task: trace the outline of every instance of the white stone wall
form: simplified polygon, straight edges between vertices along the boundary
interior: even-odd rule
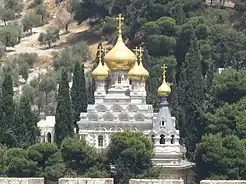
[[[59,184],[112,184],[114,183],[113,178],[60,178],[59,180]]]
[[[202,184],[246,184],[246,180],[203,180],[199,183]]]
[[[44,178],[12,178],[4,177],[0,177],[0,184],[44,184]]]
[[[131,179],[129,182],[129,184],[184,184],[183,180],[181,179],[176,180],[170,179],[158,180],[160,179]]]

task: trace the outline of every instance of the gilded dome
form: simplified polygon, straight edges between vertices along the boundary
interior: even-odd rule
[[[164,70],[166,70],[166,66],[164,65],[162,68],[164,69],[163,74],[163,80],[161,85],[158,89],[158,95],[161,96],[167,96],[171,93],[171,89],[169,85],[167,83],[165,79],[165,75],[166,71]]]
[[[96,80],[105,80],[108,76],[109,71],[105,66],[105,65],[103,66],[101,62],[101,60],[99,60],[99,63],[97,67],[93,70],[92,75],[95,81]]]
[[[137,59],[136,55],[128,48],[126,46],[123,41],[122,36],[120,35],[115,45],[104,57],[105,60],[110,70],[130,70],[133,66],[134,64]]]
[[[136,60],[134,65],[128,73],[131,79],[134,80],[141,80],[142,75],[141,74],[140,69],[139,71],[139,66],[137,60]]]
[[[144,67],[142,64],[142,63],[141,59],[139,65],[139,70],[141,74],[141,75],[145,81],[149,76],[149,73]]]
[[[137,59],[136,55],[124,44],[122,36],[122,32],[121,28],[123,23],[121,21],[125,19],[120,15],[122,14],[119,14],[119,17],[115,18],[119,21],[118,30],[118,36],[117,41],[113,48],[104,56],[104,60],[105,60],[110,70],[129,70],[134,66],[135,62]]]
[[[104,63],[103,66],[109,73],[110,71],[110,70],[107,65],[108,64]]]

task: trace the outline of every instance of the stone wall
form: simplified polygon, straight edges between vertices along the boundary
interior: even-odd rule
[[[181,179],[162,179],[164,180],[156,179],[131,179],[129,182],[129,184],[184,184],[183,180]]]
[[[0,184],[44,184],[44,178],[14,178],[0,177]]]
[[[199,183],[202,184],[246,184],[246,180],[203,180]]]
[[[114,184],[114,182],[113,178],[60,178],[59,180],[59,184]]]

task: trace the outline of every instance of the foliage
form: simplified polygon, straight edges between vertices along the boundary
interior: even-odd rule
[[[22,23],[24,32],[29,31],[29,29],[32,34],[32,28],[35,27],[39,26],[41,23],[41,15],[39,15],[33,11],[29,12],[27,15],[26,14],[22,20]]]
[[[15,18],[15,13],[13,9],[3,8],[1,9],[0,10],[0,16],[2,21],[3,21],[5,25],[6,27],[7,21],[8,21],[16,19]]]
[[[81,65],[79,62],[76,62],[74,67],[72,87],[71,88],[71,97],[73,110],[74,118],[74,123],[76,128],[78,129],[77,125],[77,121],[81,120],[80,119],[80,113],[82,112],[86,112],[87,110],[87,90],[85,80],[84,68],[84,64]]]
[[[87,62],[90,58],[91,54],[88,46],[85,42],[81,42],[69,47],[64,48],[61,53],[58,54],[54,56],[53,63],[54,68],[56,71],[63,67],[68,69],[69,72],[73,72],[73,69],[76,62],[83,63]]]
[[[19,27],[13,24],[9,24],[11,25],[8,25],[2,28],[0,28],[0,42],[6,47],[12,47],[16,45],[17,43],[18,45],[20,34]]]
[[[55,140],[57,144],[61,144],[64,138],[71,136],[74,134],[73,118],[71,101],[70,97],[69,86],[68,76],[66,71],[67,70],[63,69],[61,75],[61,79],[59,83],[58,95],[57,100],[57,105],[55,119]]]
[[[117,183],[123,183],[127,182],[130,178],[134,178],[138,175],[151,168],[152,164],[151,163],[151,159],[153,155],[152,145],[149,139],[143,134],[139,132],[135,132],[127,131],[128,132],[117,133],[111,136],[111,141],[108,149],[107,156],[111,165],[115,166],[115,175],[114,177]]]
[[[42,44],[47,44],[48,46],[48,48],[50,48],[52,43],[54,43],[58,40],[60,39],[59,32],[60,30],[56,28],[52,28],[54,29],[50,29],[45,32],[41,33],[40,34],[38,38],[38,41]]]
[[[41,143],[32,146],[28,148],[28,156],[32,162],[34,162],[39,172],[38,175],[45,178],[46,182],[57,182],[58,180],[62,175],[65,169],[61,155],[60,151],[56,145],[51,143]]]
[[[20,104],[15,113],[15,119],[16,125],[15,130],[15,134],[17,138],[18,142],[18,147],[27,147],[36,143],[37,143],[37,139],[39,135],[39,130],[37,126],[38,119],[31,109],[29,98],[26,96],[22,96],[20,100]]]

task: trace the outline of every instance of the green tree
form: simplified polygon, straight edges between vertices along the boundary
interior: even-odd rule
[[[32,34],[32,28],[40,25],[41,23],[41,16],[36,13],[33,11],[29,12],[27,15],[26,14],[22,20],[22,23],[24,32],[29,31],[29,29]]]
[[[7,25],[7,21],[14,20],[15,18],[15,13],[13,9],[10,9],[6,8],[8,9],[3,8],[1,9],[0,10],[0,16],[2,21],[4,22],[5,26]]]
[[[0,145],[0,156],[1,154],[0,161],[0,175],[1,177],[5,176],[5,172],[7,165],[7,147],[1,144]]]
[[[199,178],[196,178],[200,181],[202,179],[212,179],[233,180],[241,180],[246,178],[245,175],[246,171],[245,167],[246,161],[246,149],[244,141],[239,139],[236,135],[229,135],[223,136],[219,133],[214,135],[212,134],[207,135],[202,138],[202,142],[198,144],[195,154],[197,163],[196,167]]]
[[[14,133],[15,128],[17,128],[14,125],[14,114],[15,106],[13,100],[13,83],[11,75],[8,71],[4,74],[4,78],[2,86],[1,106],[1,122],[0,120],[1,126],[0,124],[1,132],[1,143],[5,144],[9,147],[12,147],[16,145],[16,137]]]
[[[34,162],[36,166],[38,169],[38,175],[39,177],[43,177],[45,178],[45,182],[49,183],[53,183],[58,182],[58,180],[63,174],[65,170],[65,166],[64,166],[60,151],[56,145],[51,143],[42,143],[31,146],[27,150],[28,154],[28,158],[33,162]]]
[[[54,43],[58,40],[60,39],[59,34],[59,32],[60,30],[56,28],[52,28],[54,29],[47,30],[46,32],[40,33],[39,38],[38,36],[38,41],[42,44],[47,44],[48,46],[48,48],[50,48],[52,43]]]
[[[204,98],[204,79],[202,74],[201,61],[201,57],[199,49],[196,40],[193,36],[193,39],[189,51],[186,55],[185,60],[181,67],[180,79],[179,84],[179,104],[181,108],[180,111],[179,123],[181,128],[181,132],[184,139],[187,150],[187,154],[188,158],[193,159],[193,155],[192,155],[195,150],[196,145],[200,140],[203,132],[203,128],[202,123],[200,119],[203,112]]]
[[[17,148],[12,148],[7,151],[7,162],[6,173],[8,177],[29,177],[36,176],[38,171],[38,169],[35,163],[29,160],[27,151],[23,149]]]
[[[68,138],[63,141],[61,147],[61,151],[66,167],[67,170],[71,170],[77,174],[75,175],[86,175],[87,172],[88,174],[88,169],[94,167],[92,168],[97,168],[98,172],[99,170],[101,174],[105,173],[109,173],[108,172],[106,164],[107,159],[103,153],[98,154],[95,148],[90,147],[92,146],[87,145],[85,139],[80,139],[76,137],[74,138]]]
[[[18,44],[20,34],[19,36],[19,28],[16,26],[11,24],[9,25],[8,25],[0,29],[0,42],[6,47],[12,47],[16,45],[17,44]]]
[[[140,132],[136,132],[126,131],[128,132],[117,133],[112,135],[108,150],[107,156],[110,164],[112,164],[115,168],[115,175],[114,177],[117,183],[123,183],[127,182],[131,178],[136,178],[136,176],[142,174],[148,170],[152,167],[151,159],[153,155],[152,145],[150,140]]]
[[[46,14],[47,14],[47,11],[45,5],[42,3],[40,4],[36,7],[36,13],[41,16],[41,22],[44,23],[44,19]]]
[[[4,8],[7,8],[12,10],[16,13],[19,14],[23,9],[23,0],[4,0]]]
[[[78,62],[76,62],[74,67],[73,78],[73,82],[71,90],[71,98],[73,107],[74,119],[74,123],[78,131],[77,123],[80,119],[80,113],[82,112],[86,112],[87,110],[87,93],[85,79],[84,68],[84,64],[80,65],[80,63]]]
[[[18,146],[23,147],[25,147],[24,148],[34,144],[37,143],[37,139],[39,135],[39,130],[37,126],[38,119],[37,117],[31,109],[29,98],[30,97],[24,96],[22,96],[20,100],[20,102],[19,106],[17,110],[17,115],[16,119],[17,123],[15,124],[19,127],[16,127],[15,132],[16,135],[18,140]]]
[[[64,138],[69,137],[67,136],[72,136],[74,132],[73,127],[73,119],[71,103],[69,88],[69,84],[68,77],[67,73],[65,69],[63,69],[61,75],[61,79],[59,84],[58,95],[56,112],[55,119],[56,123],[55,124],[55,141],[59,144],[61,144]]]

